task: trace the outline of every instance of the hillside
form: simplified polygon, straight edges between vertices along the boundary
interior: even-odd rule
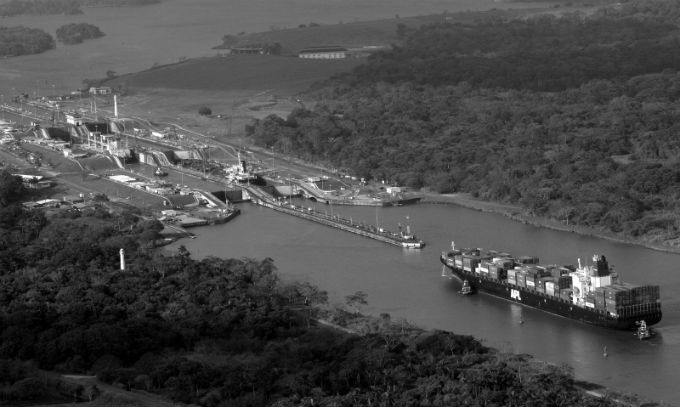
[[[180,117],[183,125],[217,137],[224,136],[228,127],[231,133],[241,138],[245,127],[254,118],[265,118],[269,113],[284,117],[301,104],[295,99],[302,99],[307,107],[315,102],[303,94],[312,87],[336,74],[349,71],[355,67],[366,62],[366,58],[349,59],[338,61],[305,61],[286,56],[252,55],[238,55],[184,60],[170,65],[158,65],[148,70],[119,76],[111,80],[96,81],[122,91],[123,97],[119,98],[119,108],[123,114],[134,116],[146,115],[160,121],[175,121]],[[421,17],[388,19],[365,22],[318,26],[278,30],[226,36],[223,46],[230,44],[240,46],[281,43],[284,53],[293,53],[309,45],[332,44],[350,47],[376,46],[398,44],[406,35],[424,24],[445,21],[470,23],[482,18],[506,18],[534,13],[547,8],[538,6],[533,10],[494,10],[478,12],[443,13]],[[229,122],[222,120],[210,120],[199,116],[196,111],[202,106],[209,106],[216,116],[229,117]],[[217,50],[224,55],[228,51]]]
[[[394,44],[400,44],[407,31],[414,30],[423,25],[447,21],[452,22],[468,23],[481,18],[512,18],[546,10],[545,6],[541,8],[537,5],[536,9],[512,10],[498,10],[452,13],[445,13],[413,17],[396,17],[390,19],[321,25],[313,22],[308,23],[296,28],[268,30],[269,31],[235,35],[227,35],[223,37],[223,43],[214,49],[224,49],[252,45],[271,44],[280,43],[282,47],[281,55],[295,55],[301,48],[325,45],[337,45],[349,48],[359,48],[371,46],[388,47]]]
[[[469,24],[437,23],[412,32],[402,46],[376,55],[352,72],[338,77],[316,95],[320,102],[311,110],[295,110],[286,120],[271,116],[247,128],[255,144],[284,153],[296,152],[302,158],[337,168],[350,168],[360,177],[380,179],[443,193],[464,192],[480,199],[520,205],[528,214],[548,217],[567,225],[589,226],[647,243],[674,248],[680,247],[680,222],[677,183],[680,177],[678,149],[675,141],[680,61],[674,51],[678,33],[677,2],[633,2],[590,15],[578,14],[536,16],[520,20],[485,19]]]

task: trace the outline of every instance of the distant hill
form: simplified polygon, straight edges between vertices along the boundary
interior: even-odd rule
[[[263,32],[235,35],[226,35],[222,38],[223,43],[214,48],[217,49],[279,43],[282,47],[281,55],[293,55],[303,48],[324,45],[337,45],[349,48],[358,48],[372,46],[389,46],[395,44],[400,44],[406,33],[427,24],[443,22],[472,22],[482,18],[511,18],[533,12],[526,10],[493,10],[482,12],[443,13],[418,17],[398,18],[370,21],[321,25],[313,23],[303,24],[297,28],[274,30]]]
[[[390,19],[329,25],[316,25],[232,36],[223,36],[223,43],[214,49],[226,49],[233,47],[242,47],[281,43],[281,56],[257,55],[248,55],[193,59],[174,64],[155,67],[149,70],[126,75],[107,81],[106,85],[116,88],[121,87],[126,89],[143,88],[162,88],[208,90],[261,89],[275,89],[297,92],[305,91],[311,86],[336,74],[348,71],[365,62],[365,58],[330,61],[311,61],[290,57],[303,48],[324,45],[337,45],[349,48],[375,47],[381,49],[401,44],[401,39],[422,26],[439,22],[470,23],[483,19],[508,19],[543,9],[534,10],[493,10],[482,12],[443,13],[419,17]]]

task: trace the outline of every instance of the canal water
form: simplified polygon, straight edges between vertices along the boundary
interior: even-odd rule
[[[228,224],[194,229],[199,238],[176,242],[169,249],[184,245],[194,257],[215,256],[237,258],[273,258],[282,278],[311,282],[328,292],[331,303],[344,303],[344,297],[360,290],[366,293],[368,305],[361,311],[372,314],[389,313],[395,321],[402,319],[424,328],[442,329],[475,336],[486,345],[506,351],[530,354],[543,361],[571,365],[577,378],[592,381],[617,390],[680,406],[677,383],[680,364],[680,256],[576,234],[545,229],[513,221],[500,215],[485,213],[456,206],[427,204],[385,208],[351,207],[316,205],[316,209],[396,231],[399,223],[410,226],[428,245],[421,251],[406,250],[249,204],[241,204],[242,214]],[[536,255],[545,264],[576,264],[579,257],[582,262],[590,262],[593,254],[604,254],[615,268],[623,281],[640,284],[657,284],[661,286],[663,319],[655,328],[660,334],[651,341],[638,341],[632,333],[593,327],[485,295],[464,297],[457,294],[461,283],[441,277],[442,267],[438,259],[442,251],[449,248],[452,240],[460,247],[480,247],[508,252],[517,255]],[[602,356],[606,346],[608,357]],[[314,206],[308,201],[302,205]]]

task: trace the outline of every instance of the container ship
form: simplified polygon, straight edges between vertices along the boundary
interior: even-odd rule
[[[456,250],[453,241],[451,250],[443,252],[439,260],[445,265],[442,273],[446,276],[454,276],[461,280],[473,292],[484,292],[517,303],[592,325],[624,330],[635,330],[641,325],[650,326],[659,322],[662,316],[658,285],[636,285],[620,282],[618,276],[603,255],[593,255],[593,265],[584,265],[578,259],[578,266],[540,265],[538,258],[529,256],[515,257],[509,254],[479,249]]]

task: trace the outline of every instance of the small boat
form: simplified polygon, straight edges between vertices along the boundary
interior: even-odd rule
[[[159,176],[167,176],[168,174],[168,173],[164,171],[161,167],[156,167],[158,168],[154,171],[154,175]]]
[[[635,334],[638,338],[639,340],[643,340],[653,338],[651,337],[655,336],[655,332],[650,328],[649,328],[644,320],[642,320],[635,323],[637,324],[638,326],[637,330]]]
[[[474,293],[470,284],[468,281],[469,280],[464,280],[460,291],[458,292],[462,295],[470,295]]]

